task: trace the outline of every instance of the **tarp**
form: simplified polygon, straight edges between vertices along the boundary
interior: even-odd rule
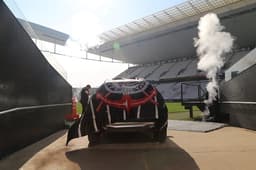
[[[106,82],[102,85],[101,85],[94,95],[90,97],[87,109],[85,113],[70,128],[68,133],[67,144],[71,139],[83,136],[88,135],[88,133],[98,133],[102,132],[107,125],[117,122],[155,122],[156,128],[159,128],[165,124],[167,120],[167,108],[165,104],[164,100],[160,93],[149,82],[142,80],[118,80],[114,81]]]

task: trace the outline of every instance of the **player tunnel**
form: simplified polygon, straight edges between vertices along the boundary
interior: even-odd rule
[[[0,139],[0,158],[9,153],[13,152],[46,136],[59,130],[64,127],[64,115],[71,112],[71,108],[72,88],[68,82],[49,64],[43,55],[33,42],[31,38],[5,4],[2,0],[0,0],[0,56]]]

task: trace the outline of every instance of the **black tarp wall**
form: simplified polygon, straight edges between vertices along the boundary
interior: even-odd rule
[[[67,82],[47,61],[43,55],[33,42],[21,25],[2,0],[0,0],[0,158],[7,154],[17,150],[42,138],[64,127],[64,115],[71,112],[72,87]]]
[[[254,65],[249,68],[238,75],[229,81],[225,82],[220,85],[220,93],[221,91],[220,100],[221,98],[220,105],[220,111],[223,113],[228,113],[230,118],[230,121],[231,125],[252,129],[256,130],[256,89],[255,91],[256,85],[256,81],[255,77],[256,73],[256,65]]]

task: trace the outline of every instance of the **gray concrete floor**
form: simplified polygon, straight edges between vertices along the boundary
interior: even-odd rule
[[[92,148],[87,148],[88,142],[87,137],[84,137],[72,140],[68,146],[65,146],[66,138],[66,131],[59,132],[41,141],[13,154],[6,158],[0,161],[0,169],[7,170],[17,169],[26,170],[112,170],[167,170],[172,169],[179,170],[195,170],[199,169],[208,170],[256,170],[256,135],[255,131],[232,127],[225,127],[220,129],[206,133],[186,131],[168,130],[168,140],[163,144],[148,142],[137,142],[106,144],[102,144]]]
[[[209,132],[226,126],[228,125],[223,123],[209,122],[193,121],[189,121],[173,120],[169,120],[168,123],[168,129],[173,130],[185,131],[200,132]]]

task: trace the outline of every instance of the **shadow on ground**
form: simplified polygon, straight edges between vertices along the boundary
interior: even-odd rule
[[[196,163],[190,155],[171,140],[167,139],[165,143],[155,143],[149,142],[147,138],[142,139],[144,140],[140,139],[138,143],[134,140],[130,140],[125,143],[124,140],[115,140],[111,143],[107,142],[91,148],[84,148],[84,149],[66,152],[66,155],[68,159],[78,164],[81,169],[94,170],[134,170],[167,170],[171,169],[180,170],[198,170],[199,168]],[[124,139],[119,137],[116,139]]]
[[[49,145],[62,136],[66,133],[66,130],[62,130],[49,136],[45,138],[40,141],[26,147],[2,159],[0,159],[0,168],[1,170],[8,169],[18,169],[26,162],[38,152],[42,149]]]

